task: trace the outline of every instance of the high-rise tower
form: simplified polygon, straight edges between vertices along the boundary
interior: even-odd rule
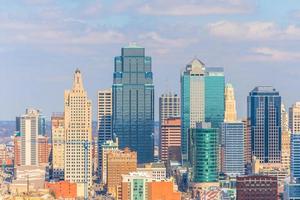
[[[281,97],[278,92],[273,87],[267,86],[260,86],[255,88],[249,93],[248,100],[248,118],[250,119],[251,131],[251,145],[252,155],[259,159],[261,163],[281,163]]]
[[[236,106],[236,102],[235,98],[234,89],[232,85],[230,84],[226,84],[225,89],[225,113],[224,120],[225,122],[236,121],[237,119]]]
[[[101,146],[107,141],[112,140],[112,91],[110,87],[109,89],[98,91],[98,118],[97,116],[98,122],[98,156],[98,166],[99,174],[101,173],[102,167],[102,151],[101,153],[102,148]]]
[[[27,109],[25,114],[22,116],[18,118],[20,130],[21,142],[21,146],[20,151],[21,165],[38,165],[39,161],[38,160],[38,138],[40,127],[40,117],[41,115],[39,110],[31,109]]]
[[[194,59],[187,65],[185,70],[181,76],[181,118],[182,122],[181,127],[182,139],[181,137],[182,147],[182,160],[185,164],[188,160],[188,129],[196,127],[196,123],[203,122],[210,122],[213,129],[214,128],[220,128],[221,124],[224,119],[224,89],[225,85],[223,68],[206,68],[203,62],[197,59]]]
[[[145,49],[134,44],[127,47],[122,48],[121,56],[115,57],[115,63],[113,87],[113,132],[119,139],[119,147],[122,148],[128,147],[132,150],[136,151],[138,156],[138,162],[141,163],[149,162],[153,161],[154,147],[154,140],[153,136],[154,132],[154,93],[153,76],[151,68],[151,57],[145,55]]]
[[[65,102],[64,106],[65,114],[64,112],[66,142],[65,147],[65,179],[71,182],[80,183],[85,183],[86,180],[90,186],[92,182],[92,157],[91,151],[92,147],[91,143],[92,141],[92,113],[91,102],[88,98],[87,94],[83,86],[81,72],[77,69],[74,76],[73,88],[69,91],[65,91],[65,95],[64,98]],[[84,150],[87,145],[87,151]]]

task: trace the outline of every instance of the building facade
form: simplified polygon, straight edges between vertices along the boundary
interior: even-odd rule
[[[180,162],[181,162],[181,121],[180,117],[176,117],[178,118],[169,118],[164,120],[161,126],[160,149],[160,155],[161,161],[166,162],[169,160],[176,160]]]
[[[218,129],[211,127],[210,123],[202,122],[196,125],[198,127],[190,129],[190,137],[191,135],[190,144],[190,158],[192,169],[192,181],[196,183],[216,182],[218,181],[219,169],[218,162],[219,164],[219,144],[218,146],[219,139],[218,134]]]
[[[298,133],[292,133],[291,138],[291,164],[290,168],[291,172],[291,181],[293,181],[297,183],[300,183],[300,134]]]
[[[51,122],[52,140],[52,177],[57,180],[63,180],[64,178],[64,174],[65,154],[65,133],[64,118],[64,114],[62,113],[54,113],[51,118]]]
[[[188,149],[189,151],[188,142],[188,129],[196,127],[196,123],[203,122],[210,122],[214,128],[219,128],[224,119],[224,90],[225,84],[223,68],[206,68],[204,63],[197,59],[194,59],[186,66],[185,70],[181,75],[181,132],[182,136],[181,139],[182,145],[181,149],[182,153],[182,159],[183,163],[188,163]]]
[[[226,84],[225,89],[225,109],[224,118],[224,122],[232,122],[237,121],[236,103],[234,89],[232,85],[233,84]]]
[[[278,193],[277,178],[275,177],[267,176],[253,175],[255,176],[251,176],[237,177],[236,184],[237,199],[240,200],[256,200],[260,199],[267,200],[278,200]]]
[[[115,198],[118,196],[118,189],[121,185],[122,181],[122,179],[121,175],[136,171],[137,167],[137,153],[129,150],[128,148],[123,149],[125,150],[121,150],[113,152],[109,152],[107,155],[107,184],[108,192],[112,194]]]
[[[111,152],[119,151],[118,146],[118,140],[115,141],[117,142],[111,141],[113,140],[109,140],[102,144],[101,149],[101,166],[102,164],[101,171],[101,180],[103,184],[106,184],[107,182],[107,154]]]
[[[292,105],[293,106],[289,108],[289,127],[291,131],[291,133],[300,133],[300,102],[296,102],[296,103]]]
[[[120,148],[128,147],[138,153],[138,162],[141,163],[151,162],[153,160],[154,148],[154,93],[153,76],[151,66],[151,57],[145,55],[145,49],[134,45],[130,45],[127,47],[122,48],[122,55],[118,57],[115,57],[115,65],[112,90],[113,94],[113,133],[116,134],[119,139],[119,144]]]
[[[21,165],[37,165],[39,164],[38,157],[38,137],[40,128],[39,127],[40,117],[41,115],[39,110],[33,109],[27,109],[25,114],[19,118],[20,126],[21,145],[20,150],[20,155]]]
[[[102,159],[101,147],[106,141],[111,140],[113,139],[112,134],[112,91],[110,87],[109,89],[98,91],[98,113],[97,117],[98,121],[98,146],[97,144],[98,150],[97,148],[98,156],[98,170],[100,174],[102,170]]]
[[[64,175],[64,179],[71,182],[78,183],[87,183],[91,187],[92,179],[92,138],[92,110],[91,102],[88,98],[86,91],[84,90],[81,73],[77,68],[74,75],[74,80],[72,89],[65,91],[64,100],[65,100],[64,105],[65,136],[66,141],[65,146],[65,156]]]
[[[273,87],[267,86],[260,86],[255,88],[249,93],[248,100],[248,118],[250,119],[251,129],[251,147],[252,155],[259,159],[263,163],[280,163],[281,161],[281,97],[278,92]]]
[[[239,122],[235,121],[237,122],[226,122],[222,123],[221,132],[221,146],[222,154],[221,152],[222,158],[222,172],[228,175],[233,177],[243,175],[245,171],[244,167],[244,126],[243,122]]]

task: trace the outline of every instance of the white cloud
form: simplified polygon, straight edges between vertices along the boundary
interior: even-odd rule
[[[149,15],[159,15],[182,16],[188,16],[207,15],[211,15],[215,14],[220,15],[225,14],[237,14],[246,13],[250,12],[253,8],[252,4],[248,3],[251,1],[231,0],[209,0],[211,1],[204,0],[192,1],[194,0],[184,1],[173,0],[157,1],[159,0],[149,3],[140,5],[138,8],[139,13]]]
[[[294,25],[289,25],[285,28],[279,27],[276,23],[272,22],[257,21],[255,22],[245,22],[245,23],[226,21],[221,21],[212,23],[207,26],[207,30],[211,35],[223,38],[231,39],[236,40],[279,40],[300,39],[300,28]]]
[[[300,52],[298,51],[291,51],[281,50],[273,48],[267,47],[258,47],[260,48],[255,48],[251,50],[251,55],[249,55],[243,58],[243,60],[250,61],[265,61],[270,62],[283,61],[287,62],[294,61],[299,61],[300,57]]]

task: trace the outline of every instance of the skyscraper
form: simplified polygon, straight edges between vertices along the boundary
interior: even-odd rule
[[[176,160],[180,162],[181,162],[181,121],[179,117],[175,118],[164,119],[162,126],[161,124],[161,133],[160,144],[161,142],[160,149],[160,157],[162,161],[166,162],[169,160]]]
[[[194,59],[187,65],[185,70],[181,76],[181,101],[182,139],[181,137],[182,145],[182,160],[184,164],[188,159],[188,128],[195,128],[197,122],[210,122],[213,128],[219,128],[224,119],[224,85],[225,85],[223,68],[205,68],[204,63],[197,59]]]
[[[40,115],[41,115],[39,110],[31,109],[27,109],[25,114],[19,118],[20,126],[19,124],[20,130],[21,142],[21,146],[20,150],[21,150],[20,156],[21,160],[21,165],[38,165],[39,161],[38,160],[38,138],[40,127]]]
[[[296,102],[296,103],[292,105],[293,106],[289,108],[289,127],[291,131],[291,133],[300,133],[300,102]]]
[[[160,126],[163,122],[163,121],[169,118],[178,117],[180,117],[180,98],[177,94],[167,93],[163,93],[159,98],[159,118]]]
[[[212,68],[206,68],[205,85],[205,122],[210,122],[212,127],[215,128],[220,128],[221,124],[224,120],[224,111],[225,107],[224,103],[225,83],[224,72],[223,68],[215,68],[210,67]]]
[[[151,57],[145,56],[145,49],[134,44],[127,47],[122,48],[121,56],[115,57],[115,63],[113,87],[113,133],[116,134],[119,139],[119,144],[120,148],[128,147],[132,150],[137,151],[138,159],[139,163],[151,162],[153,160],[154,148],[154,141],[153,137],[154,131],[154,92],[153,77],[151,69]]]
[[[281,107],[281,118],[282,136],[282,143],[281,141],[282,147],[282,163],[283,167],[287,169],[288,173],[290,172],[290,135],[291,135],[290,133],[288,119],[288,113],[286,112],[284,104],[282,104]]]
[[[235,98],[234,89],[232,85],[230,84],[226,84],[225,89],[225,108],[224,121],[227,122],[233,121],[233,122],[237,120],[236,106],[236,102]]]
[[[236,176],[243,175],[245,170],[244,169],[244,126],[243,122],[240,122],[237,121],[233,122],[226,122],[222,123],[221,134],[222,164],[222,172],[230,176]]]
[[[205,72],[205,65],[199,59],[194,59],[187,65],[185,70],[181,76],[181,135],[181,143],[182,159],[183,163],[188,162],[188,130],[191,128],[195,128],[197,122],[205,122],[205,78],[204,80]]]
[[[191,156],[190,160],[192,168],[192,178],[193,182],[199,183],[214,182],[218,182],[219,168],[218,164],[219,160],[219,149],[218,140],[219,142],[218,133],[218,129],[211,127],[210,123],[202,122],[198,123],[196,128],[189,129],[190,131],[190,137],[191,137],[189,146],[191,150],[190,151],[190,156]]]
[[[51,118],[52,142],[52,170],[53,174],[52,175],[54,179],[59,180],[63,180],[64,178],[64,174],[65,154],[65,133],[64,118],[64,114],[62,113],[54,113]]]
[[[112,91],[110,87],[109,89],[98,91],[98,118],[97,116],[98,122],[98,152],[98,165],[99,173],[101,173],[102,167],[102,155],[101,151],[102,149],[101,145],[105,143],[106,141],[111,140],[112,140]]]
[[[252,155],[256,156],[256,158],[260,160],[261,163],[281,163],[281,97],[278,92],[273,87],[267,86],[260,86],[255,88],[249,93],[248,100],[248,118],[250,119],[251,129],[251,145]]]
[[[290,167],[291,173],[291,180],[296,182],[299,183],[300,183],[300,134],[294,133],[292,133],[291,138],[291,169]]]
[[[92,138],[92,119],[91,102],[88,98],[87,94],[83,86],[81,72],[77,69],[74,75],[74,80],[72,89],[65,91],[65,97],[64,95],[65,105],[64,109],[65,131],[65,136],[66,140],[65,147],[65,180],[72,182],[79,183],[83,183],[87,182],[91,186],[92,176],[92,156],[91,152],[92,144],[91,146]],[[87,145],[87,151],[84,150]],[[87,164],[87,167],[84,165]]]

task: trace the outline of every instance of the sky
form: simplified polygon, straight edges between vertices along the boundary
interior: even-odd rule
[[[28,107],[39,108],[49,120],[52,112],[63,112],[64,96],[64,90],[71,88],[74,70],[79,67],[83,75],[84,86],[93,102],[94,119],[96,119],[96,99],[98,90],[111,87],[114,62],[114,57],[121,55],[121,48],[131,42],[135,42],[139,45],[145,47],[147,55],[152,57],[156,100],[156,120],[158,115],[158,97],[164,92],[171,91],[179,93],[180,75],[186,64],[196,57],[205,63],[207,67],[224,67],[227,82],[233,83],[235,90],[239,118],[246,117],[246,99],[250,90],[259,85],[270,85],[276,88],[282,96],[286,108],[300,99],[300,1],[296,0],[143,0],[77,0],[0,0],[0,120],[14,120],[15,116],[23,114]]]

